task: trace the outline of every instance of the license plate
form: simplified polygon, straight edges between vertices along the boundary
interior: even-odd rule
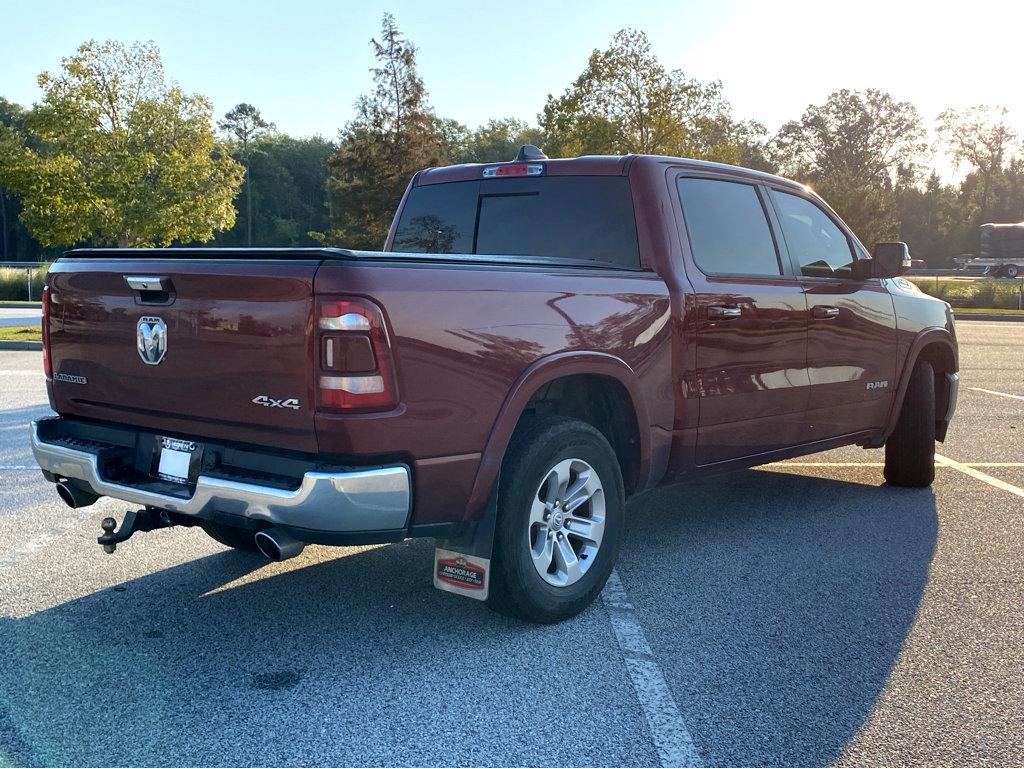
[[[200,461],[202,454],[202,447],[194,442],[175,438],[163,437],[157,437],[153,474],[164,480],[179,483],[185,483],[194,482],[198,475]]]

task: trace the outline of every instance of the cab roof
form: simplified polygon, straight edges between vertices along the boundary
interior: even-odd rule
[[[741,177],[806,190],[806,186],[798,182],[769,173],[733,165],[708,161],[668,156],[631,154],[622,156],[592,155],[561,159],[530,160],[531,163],[543,163],[545,176],[588,175],[628,175],[633,164],[651,164],[680,167]],[[516,160],[502,163],[470,163],[425,169],[417,174],[413,183],[417,186],[471,180],[483,178],[483,171],[487,168],[517,165]]]

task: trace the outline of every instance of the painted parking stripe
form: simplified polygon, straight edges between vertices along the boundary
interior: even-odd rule
[[[797,462],[784,461],[771,463],[770,465],[797,467],[883,467],[885,463],[869,462],[860,463],[854,462]]]
[[[990,390],[985,388],[973,387],[967,387],[966,389],[982,392],[993,395],[1014,399],[1024,401],[1024,396],[1017,395]]]
[[[635,612],[616,570],[613,570],[602,593],[602,601],[606,609],[636,695],[642,708],[662,767],[701,766],[701,761],[688,728],[680,712],[643,631],[636,619]]]
[[[968,465],[960,463],[936,453],[936,460],[971,477],[984,482],[994,487],[1018,496],[1024,498],[1024,490],[1018,487],[982,472]]]

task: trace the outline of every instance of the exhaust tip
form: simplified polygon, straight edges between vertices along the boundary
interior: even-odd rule
[[[302,553],[305,543],[296,540],[277,527],[259,531],[255,535],[255,542],[257,547],[263,555],[271,561],[276,562],[284,561],[297,556]]]
[[[90,492],[84,491],[66,481],[61,481],[56,484],[57,493],[61,500],[72,509],[76,509],[92,505],[100,497]]]

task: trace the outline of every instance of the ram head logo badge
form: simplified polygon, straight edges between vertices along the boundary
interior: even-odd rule
[[[138,321],[137,328],[137,350],[143,362],[149,365],[157,365],[163,360],[167,349],[167,327],[164,321],[159,317],[145,316]]]

